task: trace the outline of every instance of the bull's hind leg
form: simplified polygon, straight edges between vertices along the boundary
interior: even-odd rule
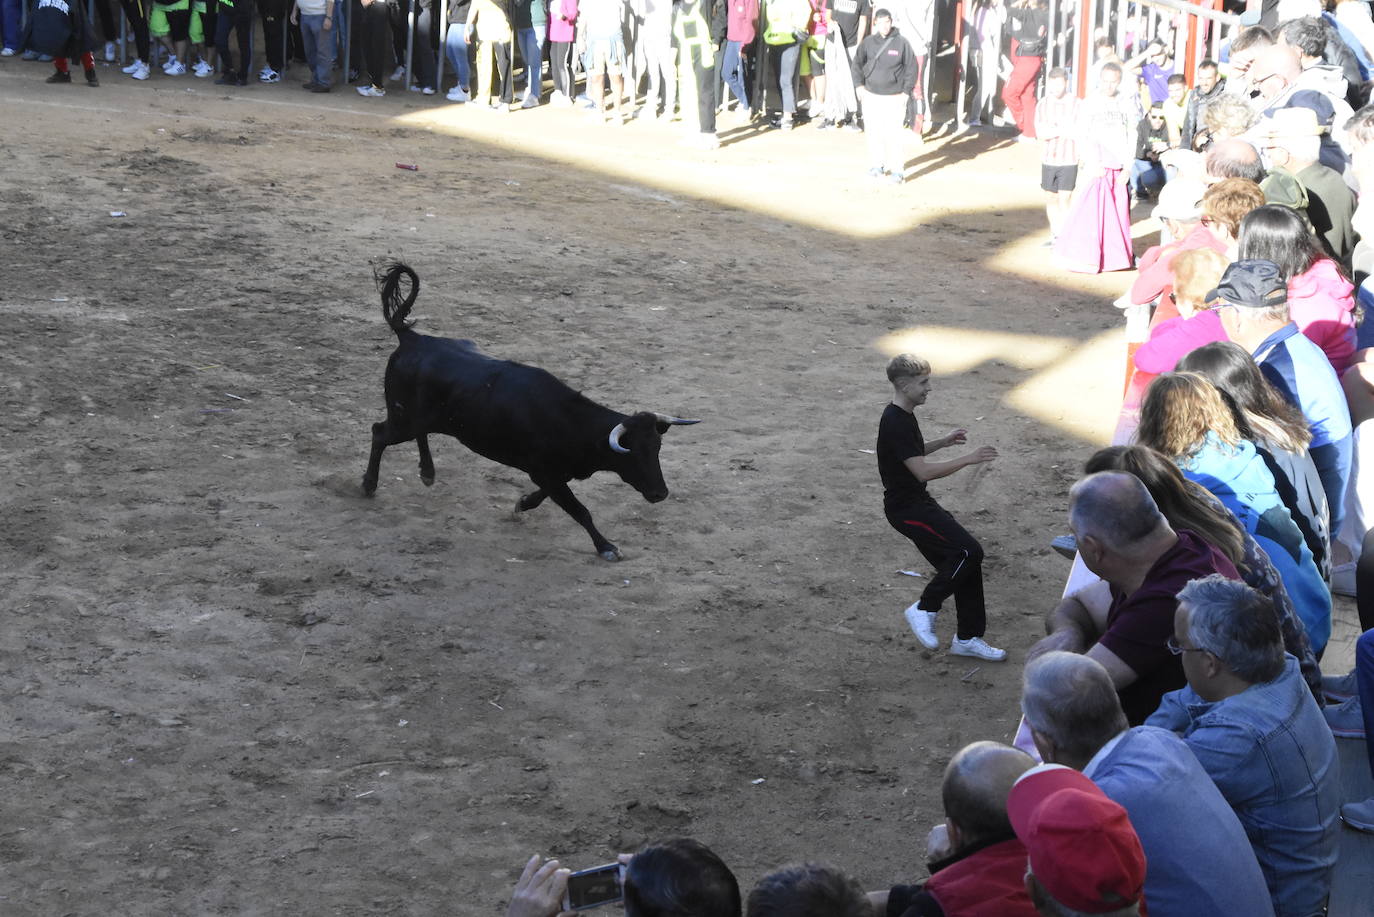
[[[601,558],[608,561],[617,561],[621,559],[619,549],[605,538],[595,527],[590,513],[572,492],[566,483],[544,485],[541,490],[585,529],[593,541],[595,549]]]
[[[405,442],[416,437],[407,429],[400,429],[389,421],[372,424],[372,444],[368,465],[363,478],[362,488],[364,495],[371,496],[375,493],[379,476],[380,463],[384,450],[389,446]],[[422,457],[428,457],[427,449],[422,446]]]
[[[416,437],[419,459],[420,479],[425,486],[431,486],[435,479],[435,471],[426,434],[421,434]]]

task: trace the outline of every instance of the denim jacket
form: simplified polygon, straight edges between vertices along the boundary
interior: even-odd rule
[[[1253,685],[1241,693],[1217,702],[1205,702],[1189,687],[1167,694],[1146,724],[1179,732],[1238,816],[1253,847],[1270,892],[1277,917],[1309,917],[1323,912],[1337,858],[1339,793],[1338,758],[1332,734],[1300,674],[1297,660],[1288,654],[1282,675],[1272,681]]]

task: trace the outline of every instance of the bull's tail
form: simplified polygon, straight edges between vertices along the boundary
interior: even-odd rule
[[[418,295],[420,284],[417,273],[407,265],[400,262],[391,262],[384,275],[374,271],[374,277],[379,287],[385,320],[395,333],[399,335],[409,329],[414,322],[406,320]]]

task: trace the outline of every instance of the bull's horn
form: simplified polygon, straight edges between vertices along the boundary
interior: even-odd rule
[[[699,419],[682,419],[661,413],[655,412],[655,416],[658,422],[671,425],[689,425],[699,423]]]
[[[626,430],[624,423],[618,423],[611,431],[608,438],[608,444],[613,451],[624,454],[630,452],[631,450],[621,445],[619,440]]]

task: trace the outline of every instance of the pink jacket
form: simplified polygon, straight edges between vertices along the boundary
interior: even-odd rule
[[[1217,310],[1203,310],[1186,319],[1177,317],[1164,322],[1152,329],[1150,339],[1139,347],[1133,358],[1138,370],[1153,374],[1172,372],[1179,360],[1196,349],[1210,343],[1230,340],[1222,327]]]
[[[551,42],[572,43],[575,39],[575,24],[578,13],[578,5],[577,0],[550,0],[548,5],[549,13],[547,40]],[[565,19],[558,18],[560,12]]]
[[[1320,346],[1338,374],[1349,366],[1355,347],[1356,334],[1352,283],[1340,275],[1334,260],[1322,257],[1306,272],[1293,278],[1289,283],[1289,307],[1291,317],[1305,336]]]

